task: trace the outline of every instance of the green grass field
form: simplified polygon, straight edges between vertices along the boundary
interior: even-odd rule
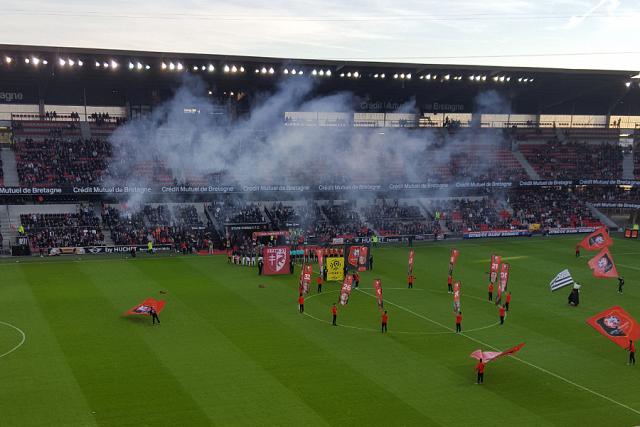
[[[584,319],[610,306],[620,305],[640,320],[640,245],[617,237],[612,250],[619,271],[626,279],[625,294],[617,294],[617,282],[593,279],[586,264],[589,253],[576,260],[573,249],[579,237],[565,238],[502,239],[467,242],[446,242],[416,247],[415,289],[405,289],[407,248],[374,248],[375,271],[362,274],[361,290],[353,292],[348,306],[339,310],[338,327],[330,326],[330,305],[337,300],[338,283],[326,284],[323,294],[315,295],[315,278],[304,316],[297,312],[297,276],[258,277],[254,269],[227,265],[225,257],[141,257],[134,259],[92,257],[0,262],[0,356],[21,342],[20,329],[27,336],[23,345],[0,358],[0,426],[62,425],[67,426],[333,425],[566,426],[630,426],[640,424],[640,367],[627,367],[627,353],[589,327]],[[509,288],[513,293],[512,308],[504,326],[497,325],[497,309],[485,300],[490,254],[501,253],[512,266]],[[454,245],[461,250],[455,276],[463,282],[463,335],[453,334],[452,297],[445,292],[449,250]],[[474,360],[468,356],[474,350],[504,349],[523,341],[527,344],[516,357],[503,358],[487,365],[484,386],[475,385]],[[580,307],[567,307],[568,288],[551,294],[548,283],[554,275],[567,266],[583,285]],[[149,318],[123,317],[124,312],[148,296],[167,300],[161,326],[152,327]],[[390,318],[388,335],[378,332],[380,319],[372,289],[372,278],[380,277]]]

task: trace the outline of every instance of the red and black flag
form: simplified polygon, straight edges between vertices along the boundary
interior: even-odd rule
[[[606,227],[600,227],[593,232],[587,236],[581,241],[579,245],[587,250],[591,251],[600,250],[607,247],[611,246],[613,242],[607,231]]]
[[[340,299],[339,301],[341,305],[346,305],[348,302],[352,287],[352,284],[353,276],[350,274],[345,277],[341,289]]]
[[[621,347],[626,348],[629,346],[629,339],[634,341],[640,338],[640,326],[632,316],[628,314],[625,310],[618,306],[614,306],[588,319],[587,323],[597,330],[600,333]]]
[[[383,307],[383,297],[381,281],[380,279],[375,279],[374,281],[374,285],[375,293],[378,305],[378,306],[381,310]]]
[[[408,275],[412,275],[413,271],[414,261],[414,250],[410,250],[409,252],[408,265]]]
[[[497,305],[501,304],[501,299],[502,295],[506,292],[507,287],[509,278],[509,273],[510,265],[507,263],[503,263],[501,267],[499,282],[497,290],[497,296],[495,304]]]
[[[449,271],[448,275],[451,276],[453,275],[453,270],[456,264],[459,254],[459,250],[452,248],[450,252],[450,256]]]
[[[502,257],[499,255],[493,254],[492,256],[491,254],[490,273],[490,282],[491,284],[495,284],[497,280],[499,271],[500,264]]]
[[[143,315],[150,315],[149,313],[152,307],[159,315],[163,309],[165,305],[165,301],[161,300],[156,300],[153,298],[147,298],[141,303],[132,308],[125,313],[127,315],[134,315],[138,314]]]
[[[617,270],[615,264],[611,255],[608,248],[604,248],[593,258],[588,262],[589,267],[591,268],[594,276],[598,278],[617,278],[618,276]]]

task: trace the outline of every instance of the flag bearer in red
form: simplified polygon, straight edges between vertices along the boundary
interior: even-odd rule
[[[509,305],[511,301],[511,292],[508,292],[507,297],[506,295],[505,306],[506,311],[509,311]]]
[[[490,282],[488,288],[488,299],[489,301],[493,301],[493,295],[494,287],[493,283]]]
[[[484,375],[485,364],[481,358],[475,368],[477,372],[477,384],[481,384],[483,383]]]
[[[409,274],[407,279],[408,281],[408,288],[411,289],[413,288],[413,285],[415,277],[414,277],[412,273],[410,274]]]
[[[500,321],[500,325],[502,325],[504,324],[504,320],[506,312],[505,307],[504,305],[503,305],[499,307],[499,313]]]
[[[333,303],[331,310],[332,316],[332,324],[333,326],[337,326],[336,322],[337,318],[337,308],[336,303]]]
[[[386,333],[387,332],[388,316],[386,309],[382,315],[382,324],[381,322],[382,328],[382,333]]]
[[[304,297],[302,293],[300,293],[299,296],[298,300],[299,308],[299,312],[302,313],[304,312]]]
[[[323,280],[322,275],[319,275],[317,278],[317,293],[321,293],[322,291]]]
[[[634,365],[635,367],[635,345],[633,341],[631,340],[629,340],[629,347],[627,348],[629,352],[629,360],[628,365]]]
[[[453,281],[451,273],[450,275],[449,273],[447,281],[448,285],[448,293],[453,293],[452,283]]]
[[[460,310],[456,315],[456,333],[462,332],[461,331],[462,313]]]

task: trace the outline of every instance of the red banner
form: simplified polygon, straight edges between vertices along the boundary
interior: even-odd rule
[[[138,314],[145,315],[149,315],[149,310],[153,307],[158,314],[162,311],[165,305],[165,301],[161,300],[156,300],[153,298],[146,298],[143,302],[132,308],[125,313],[127,315],[134,315]]]
[[[413,272],[414,260],[414,250],[410,250],[409,252],[408,265],[408,273],[410,276]]]
[[[263,255],[264,265],[262,275],[290,274],[289,264],[290,260],[290,251],[289,247],[281,246],[279,247],[265,247],[263,250]]]
[[[490,272],[490,283],[495,284],[498,277],[500,263],[502,258],[500,255],[494,255],[491,255]]]
[[[353,276],[350,274],[345,277],[341,288],[340,301],[341,306],[342,305],[346,305],[348,302],[352,287],[352,284]]]
[[[484,352],[480,349],[473,352],[470,356],[471,357],[478,360],[482,360],[485,364],[489,362],[503,356],[515,354],[517,352],[526,344],[521,342],[520,344],[501,352],[490,351],[488,352]]]
[[[374,286],[376,298],[377,298],[378,306],[381,310],[383,307],[383,296],[382,291],[381,280],[379,279],[375,279],[374,282]]]
[[[461,311],[461,305],[460,301],[461,293],[461,285],[459,281],[455,281],[453,285],[453,296],[454,302],[453,306],[456,313]]]
[[[592,269],[593,275],[598,278],[617,278],[618,274],[612,257],[608,249],[609,248],[604,248],[593,258],[588,262],[589,267]]]
[[[252,235],[253,240],[256,240],[258,236],[259,237],[273,236],[277,237],[282,236],[288,237],[289,235],[289,231],[262,231],[260,232],[253,232]]]
[[[507,263],[503,263],[501,267],[499,282],[498,289],[497,287],[497,292],[496,305],[501,304],[501,298],[504,292],[506,292],[509,277],[509,273],[510,265]]]
[[[347,260],[348,264],[355,268],[359,271],[365,271],[367,267],[368,253],[368,247],[364,246],[350,246]]]
[[[451,249],[450,256],[450,264],[453,268],[455,266],[459,255],[459,250],[455,249]]]
[[[588,319],[587,323],[597,330],[600,333],[621,347],[626,349],[629,345],[629,340],[636,340],[640,339],[640,326],[632,316],[628,314],[625,310],[618,306],[614,306]]]
[[[366,271],[368,262],[368,247],[364,246],[363,245],[360,249],[358,261],[358,271]]]
[[[300,291],[303,295],[307,295],[309,292],[309,288],[312,279],[313,269],[311,264],[304,264],[301,273],[301,277],[300,281],[301,281]]]
[[[596,230],[587,236],[580,242],[579,246],[581,246],[587,250],[591,251],[600,250],[609,246],[613,244],[613,242],[607,231],[605,227],[601,227]]]

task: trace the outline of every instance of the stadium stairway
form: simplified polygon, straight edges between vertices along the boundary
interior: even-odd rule
[[[15,235],[15,230],[12,230],[9,218],[9,210],[8,205],[0,207],[0,232],[3,237],[3,241],[0,247],[0,254],[8,253],[12,241],[14,241]]]
[[[629,153],[625,153],[623,159],[623,179],[634,179],[634,163],[633,154],[634,153],[630,152]]]
[[[535,170],[520,151],[514,149],[513,154],[528,175],[530,179],[535,180],[539,180],[540,178],[539,174]]]
[[[599,219],[600,221],[608,227],[616,229],[618,228],[618,226],[615,221],[614,221],[590,203],[586,203],[586,205],[592,212],[595,218]]]
[[[98,218],[100,227],[104,236],[104,242],[105,246],[112,246],[116,244],[111,237],[111,233],[109,232],[109,228],[103,223],[101,214],[102,210],[102,202],[95,202],[90,204],[93,211]]]
[[[80,130],[82,138],[86,139],[90,139],[92,136],[91,130],[89,122],[85,121],[81,121],[80,124]]]
[[[2,161],[2,165],[4,174],[4,186],[19,186],[19,179],[17,171],[16,161],[15,154],[10,148],[6,147],[2,147],[0,150],[0,157]]]

